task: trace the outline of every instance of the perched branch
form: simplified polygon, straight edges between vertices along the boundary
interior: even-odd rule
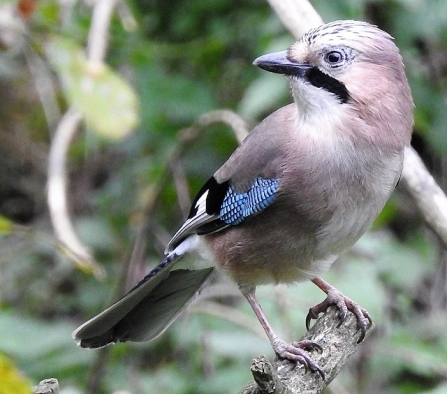
[[[254,359],[251,368],[254,378],[254,382],[249,383],[239,394],[265,394],[269,393],[294,394],[316,394],[321,392],[337,375],[350,356],[356,352],[361,345],[357,343],[361,333],[358,327],[357,320],[353,314],[349,313],[345,321],[341,325],[338,314],[338,310],[334,307],[330,307],[326,313],[319,317],[315,324],[302,338],[315,341],[322,346],[322,352],[315,351],[311,353],[313,358],[322,369],[325,375],[324,381],[319,374],[304,370],[304,366],[295,364],[288,361],[275,359],[272,363],[263,356]],[[374,327],[374,325],[367,330],[366,337],[370,335]]]

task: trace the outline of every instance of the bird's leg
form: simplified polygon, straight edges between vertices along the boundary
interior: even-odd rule
[[[373,322],[367,310],[361,307],[356,303],[344,295],[337,289],[322,279],[317,277],[311,280],[314,284],[327,294],[326,300],[310,308],[306,320],[306,327],[309,329],[311,319],[316,319],[319,313],[326,311],[329,306],[334,305],[339,309],[340,325],[345,321],[347,315],[347,311],[351,311],[356,316],[361,333],[358,343],[362,342],[365,336],[367,327]]]
[[[314,341],[306,340],[288,343],[277,336],[270,325],[262,309],[255,296],[255,288],[240,286],[240,290],[252,308],[262,326],[270,341],[273,349],[279,358],[286,359],[290,361],[303,364],[307,370],[308,369],[314,372],[318,372],[324,380],[324,373],[315,361],[312,360],[306,350],[314,350],[323,351],[320,345]]]

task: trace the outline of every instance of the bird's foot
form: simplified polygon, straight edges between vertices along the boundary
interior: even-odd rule
[[[316,342],[308,340],[303,340],[295,342],[289,343],[277,337],[272,343],[273,348],[278,357],[282,359],[286,359],[292,362],[297,363],[304,365],[305,369],[314,372],[318,372],[323,379],[325,378],[324,372],[314,360],[312,360],[308,352],[310,350],[316,350],[322,353],[322,347]]]
[[[367,310],[361,307],[355,302],[343,295],[340,291],[333,287],[331,287],[327,292],[327,296],[324,301],[310,308],[306,320],[306,328],[309,330],[311,319],[317,319],[319,314],[326,311],[329,307],[333,305],[337,307],[340,320],[339,326],[346,320],[348,310],[356,316],[361,334],[357,342],[360,343],[364,340],[367,328],[373,323]]]

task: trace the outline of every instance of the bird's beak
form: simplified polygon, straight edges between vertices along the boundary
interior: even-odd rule
[[[307,63],[299,63],[293,62],[288,59],[288,51],[281,51],[263,55],[254,60],[253,64],[258,67],[264,70],[271,72],[285,75],[290,76],[302,77],[306,76],[307,72],[313,67]]]

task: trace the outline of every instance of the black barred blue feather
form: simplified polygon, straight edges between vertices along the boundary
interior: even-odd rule
[[[218,232],[230,226],[239,224],[249,217],[263,210],[273,203],[276,197],[279,184],[277,179],[265,179],[261,177],[256,178],[249,189],[245,192],[237,192],[232,186],[229,180],[219,184],[214,177],[211,177],[200,190],[193,203],[188,218],[183,225],[172,238],[166,249],[166,254],[174,251],[185,239],[194,234],[203,235]]]
[[[250,216],[259,212],[266,208],[275,200],[278,187],[278,181],[275,179],[265,179],[258,177],[247,192],[238,193],[230,186],[228,189],[221,206],[219,216],[221,220],[230,225],[237,225]]]

